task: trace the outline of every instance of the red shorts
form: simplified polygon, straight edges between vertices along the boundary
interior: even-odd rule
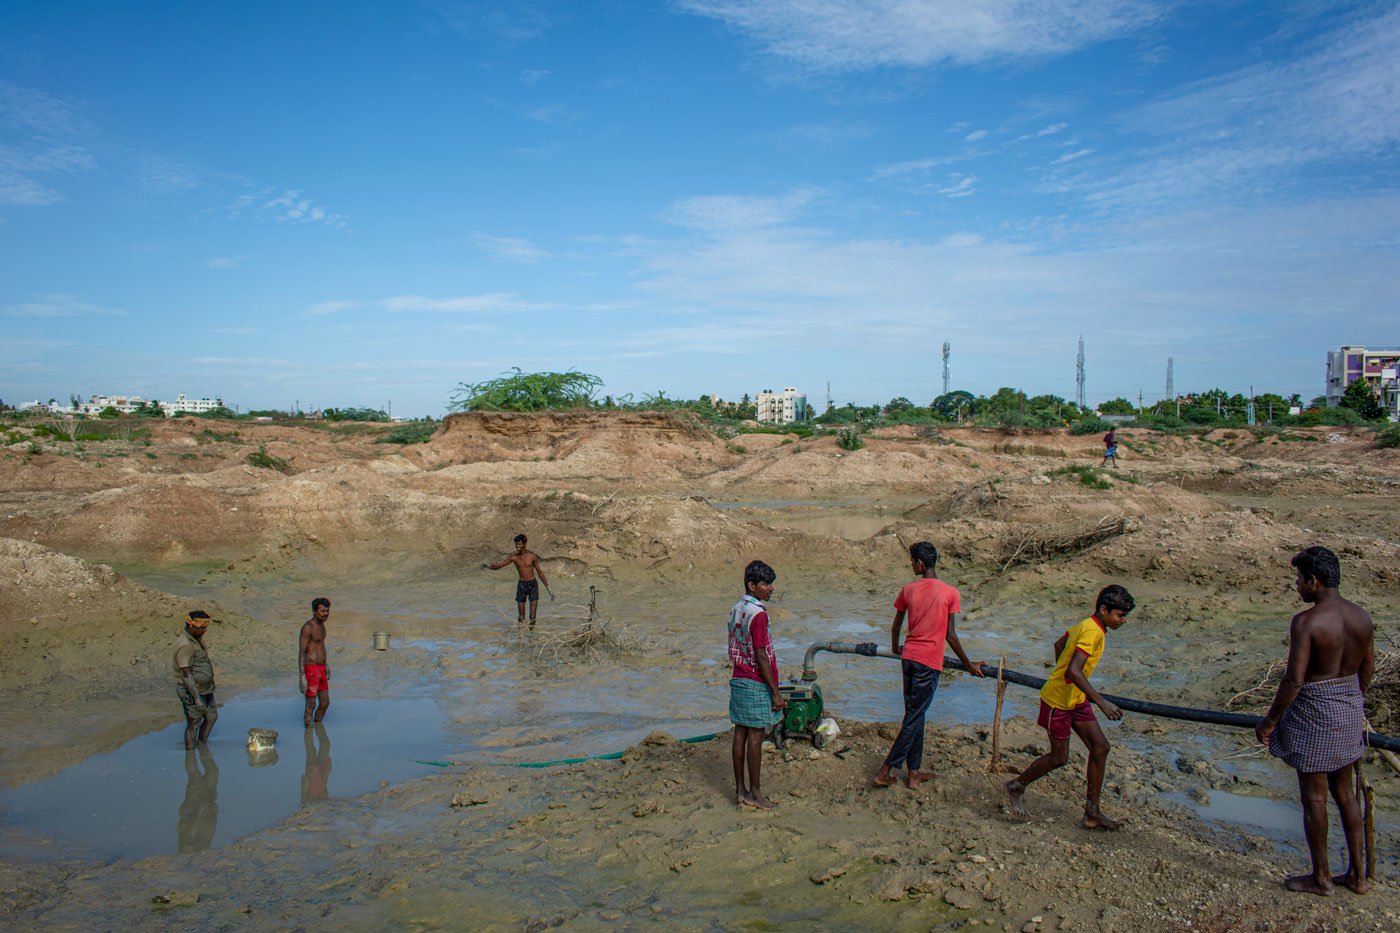
[[[306,682],[305,696],[314,697],[323,692],[327,692],[329,688],[327,667],[322,664],[306,663],[304,667],[304,675]]]
[[[1072,731],[1072,724],[1079,722],[1096,722],[1096,716],[1090,703],[1086,700],[1069,710],[1063,710],[1052,707],[1041,699],[1038,724],[1046,729],[1052,740],[1068,740]]]

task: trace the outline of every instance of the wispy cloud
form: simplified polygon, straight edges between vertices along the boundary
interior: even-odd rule
[[[725,195],[689,197],[676,202],[664,213],[665,219],[678,225],[708,231],[725,231],[756,228],[775,225],[788,221],[820,195],[820,188],[805,186],[779,197],[760,197]]]
[[[964,142],[974,142],[982,139],[989,135],[989,131],[984,129],[980,129],[968,134],[964,138]]]
[[[97,166],[87,140],[90,132],[76,105],[34,89],[0,81],[0,205],[21,206],[42,206],[61,202],[65,197],[52,183],[52,176],[91,170]]]
[[[384,309],[393,313],[417,312],[440,313],[485,313],[492,312],[511,313],[532,310],[546,310],[550,305],[523,301],[515,293],[489,293],[436,299],[415,295],[403,295],[385,299],[380,303]]]
[[[520,77],[521,83],[530,86],[536,85],[550,77],[550,71],[546,69],[526,69],[521,72]]]
[[[835,0],[680,0],[681,9],[720,20],[764,46],[770,53],[808,67],[831,71],[859,70],[889,66],[926,67],[948,62],[966,64],[1003,59],[1060,54],[1127,33],[1159,19],[1166,4],[1145,0],[1084,0],[1071,4],[1042,0]]]
[[[1090,148],[1083,148],[1063,154],[1053,160],[1051,164],[1058,165],[1063,164],[1080,159],[1093,153],[1095,151]]]
[[[265,187],[256,191],[246,192],[237,198],[228,206],[229,217],[237,217],[246,213],[275,219],[278,223],[321,223],[340,229],[348,229],[348,216],[328,209],[316,203],[314,199],[303,195],[300,190]]]
[[[582,116],[563,103],[552,103],[526,109],[522,114],[526,119],[545,124],[555,125],[573,121]]]
[[[222,270],[232,270],[240,268],[246,257],[240,256],[230,256],[226,257],[213,257],[205,261],[204,265],[208,268]]]
[[[307,313],[314,315],[331,315],[360,306],[360,302],[349,300],[329,300],[313,304],[307,308]]]
[[[1391,6],[1382,12],[1350,18],[1306,43],[1298,54],[1291,45],[1270,60],[1203,81],[1131,111],[1121,118],[1126,127],[1158,142],[1136,153],[1133,161],[1108,178],[1085,180],[1080,186],[1100,206],[1145,207],[1196,198],[1272,197],[1301,180],[1310,168],[1391,154],[1400,143],[1400,7]]]
[[[214,328],[209,332],[213,333],[232,336],[248,336],[257,334],[262,332],[262,328],[244,327],[229,327],[225,328]]]
[[[125,315],[126,311],[104,307],[81,300],[76,295],[56,293],[40,296],[39,300],[6,306],[4,310],[7,315],[22,317],[73,317]]]
[[[279,358],[203,356],[193,358],[190,362],[203,366],[239,368],[254,367],[284,368],[294,365],[292,361]]]
[[[546,253],[525,238],[492,236],[484,234],[476,234],[473,239],[479,247],[503,260],[519,263],[534,263],[545,257]]]
[[[138,159],[137,168],[138,175],[146,187],[162,194],[181,194],[200,187],[203,183],[198,173],[194,170],[174,159],[156,155],[147,155]]]
[[[953,173],[948,177],[948,181],[937,189],[938,194],[951,198],[957,198],[969,196],[976,193],[975,185],[978,180],[976,176]]]

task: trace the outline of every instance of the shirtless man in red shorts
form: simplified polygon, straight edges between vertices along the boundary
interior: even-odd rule
[[[322,596],[312,600],[313,617],[304,623],[300,631],[298,661],[300,690],[305,697],[304,725],[308,728],[322,721],[329,706],[328,663],[325,641],[326,635],[326,622],[330,613],[330,601]]]

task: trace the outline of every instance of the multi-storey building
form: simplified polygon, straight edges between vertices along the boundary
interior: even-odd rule
[[[221,398],[188,399],[185,394],[180,393],[173,402],[158,402],[167,417],[185,413],[194,414],[202,414],[224,406]]]
[[[1369,348],[1357,346],[1345,346],[1327,352],[1326,399],[1329,406],[1338,406],[1347,387],[1358,380],[1366,380],[1392,420],[1400,419],[1400,348]]]
[[[795,387],[785,387],[780,394],[770,389],[761,390],[755,398],[756,420],[760,422],[786,424],[807,420],[810,416],[810,412],[805,394],[800,394]]]

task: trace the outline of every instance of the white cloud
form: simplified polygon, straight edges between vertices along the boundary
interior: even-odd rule
[[[953,173],[948,178],[947,183],[937,189],[938,193],[947,197],[956,198],[970,196],[976,192],[975,185],[978,180],[976,176]]]
[[[1044,127],[1034,135],[1038,137],[1043,137],[1056,134],[1068,128],[1069,123],[1061,122]]]
[[[528,86],[532,86],[546,80],[551,74],[549,70],[545,69],[526,69],[521,72],[520,77],[521,82]]]
[[[41,296],[38,300],[7,306],[3,310],[11,316],[30,317],[73,317],[125,315],[125,310],[107,308],[84,301],[71,294],[54,293]]]
[[[725,195],[691,197],[674,202],[664,215],[667,220],[678,225],[708,231],[725,231],[771,226],[788,221],[820,195],[820,189],[804,185],[781,197],[760,197]]]
[[[527,239],[512,237],[502,237],[478,234],[472,238],[481,248],[506,261],[522,263],[534,263],[547,255]]]
[[[980,129],[968,134],[964,138],[964,142],[974,142],[984,138],[990,134],[986,129]]]
[[[877,179],[891,178],[911,174],[926,172],[936,167],[955,161],[950,158],[925,158],[886,165],[878,167],[875,171],[873,177]]]
[[[1140,0],[1084,0],[1071,4],[1050,0],[679,0],[683,9],[722,21],[765,46],[770,53],[821,70],[857,70],[891,66],[926,67],[948,62],[966,64],[998,59],[1059,54],[1130,32],[1159,19],[1163,4]]]
[[[255,193],[245,193],[235,200],[229,209],[230,216],[235,217],[248,210],[273,218],[280,223],[321,223],[341,229],[348,228],[348,216],[329,210],[315,203],[314,199],[305,197],[297,189],[285,189],[265,188]]]
[[[257,334],[262,332],[261,328],[243,327],[231,327],[227,328],[215,328],[210,331],[212,333],[234,336],[247,336]]]
[[[359,306],[359,302],[348,300],[329,300],[314,304],[307,308],[307,313],[314,315],[330,315]]]
[[[488,293],[484,294],[438,299],[433,299],[415,295],[403,295],[385,299],[380,303],[384,309],[393,313],[416,312],[445,313],[509,313],[532,310],[544,310],[551,306],[525,302],[513,293]]]
[[[1084,157],[1092,154],[1095,150],[1088,148],[1083,148],[1078,150],[1066,153],[1054,159],[1051,163],[1057,165],[1067,163]]]
[[[239,369],[249,367],[285,368],[294,365],[292,361],[278,358],[240,357],[207,356],[200,356],[189,361],[202,366],[223,367]]]
[[[210,269],[231,270],[240,268],[246,257],[238,256],[232,256],[230,257],[213,257],[205,261],[205,266]]]

